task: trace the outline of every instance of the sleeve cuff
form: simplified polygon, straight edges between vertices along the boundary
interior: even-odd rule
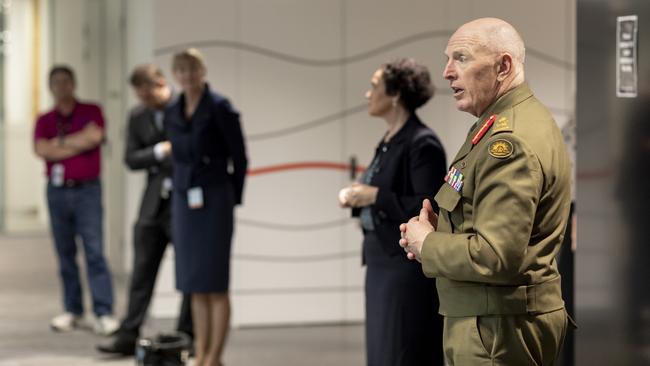
[[[385,220],[389,218],[390,209],[388,209],[386,191],[385,189],[378,188],[378,189],[375,201],[370,207],[372,208],[373,215],[377,216],[380,220]]]
[[[163,144],[164,143],[160,142],[156,144],[155,144],[153,148],[153,152],[156,160],[158,161],[162,161],[166,158]]]
[[[385,207],[386,198],[384,193],[385,191],[386,190],[379,187],[376,188],[378,188],[376,196],[373,205],[377,208]]]
[[[420,255],[421,257],[422,270],[426,277],[433,278],[440,275],[440,266],[438,262],[440,259],[440,255],[436,247],[442,245],[441,241],[445,241],[445,237],[449,235],[448,233],[442,233],[433,231],[427,235],[423,243]]]

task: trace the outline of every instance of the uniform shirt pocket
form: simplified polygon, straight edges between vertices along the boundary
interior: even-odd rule
[[[452,225],[451,232],[455,232],[459,230],[463,222],[463,216],[462,207],[459,203],[461,199],[461,194],[450,186],[450,185],[445,182],[434,198],[441,210],[440,213],[445,221],[448,219]],[[446,215],[444,211],[448,212]]]

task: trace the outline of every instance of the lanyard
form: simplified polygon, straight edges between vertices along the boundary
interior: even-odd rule
[[[69,116],[64,116],[57,112],[56,127],[58,139],[62,142],[64,138],[70,129],[73,121],[74,110]]]

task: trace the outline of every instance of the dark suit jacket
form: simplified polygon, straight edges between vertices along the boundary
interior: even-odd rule
[[[182,94],[179,99],[169,110],[170,118],[166,120],[166,128],[173,146],[174,170],[174,189],[184,191],[195,186],[206,187],[228,182],[233,185],[235,204],[241,204],[245,178],[248,164],[245,144],[238,113],[226,98],[212,91],[206,86],[205,91],[190,121],[186,120],[184,116],[185,100]]]
[[[130,169],[135,170],[147,170],[147,183],[141,202],[138,221],[142,222],[155,221],[160,203],[162,199],[161,194],[162,184],[164,179],[172,176],[172,170],[171,157],[159,162],[155,157],[154,152],[154,145],[159,142],[167,140],[164,130],[159,130],[155,123],[154,111],[153,110],[140,106],[133,109],[130,114],[128,123],[125,162]]]
[[[383,156],[370,184],[379,188],[376,201],[371,207],[376,234],[380,239],[385,250],[390,256],[404,253],[398,242],[400,238],[399,225],[407,221],[412,217],[418,215],[424,199],[428,198],[432,203],[436,213],[438,209],[433,198],[443,183],[446,172],[446,159],[444,150],[436,134],[421,122],[414,113],[399,132],[386,144],[387,150]],[[353,216],[357,216],[361,209],[353,209]],[[382,146],[383,138],[377,147],[376,154]]]

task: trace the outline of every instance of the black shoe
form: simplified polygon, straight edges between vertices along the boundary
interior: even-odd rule
[[[96,346],[97,350],[100,352],[110,354],[115,354],[127,356],[132,356],[135,354],[136,342],[136,338],[120,335],[114,337],[110,342],[104,344],[100,344]]]

